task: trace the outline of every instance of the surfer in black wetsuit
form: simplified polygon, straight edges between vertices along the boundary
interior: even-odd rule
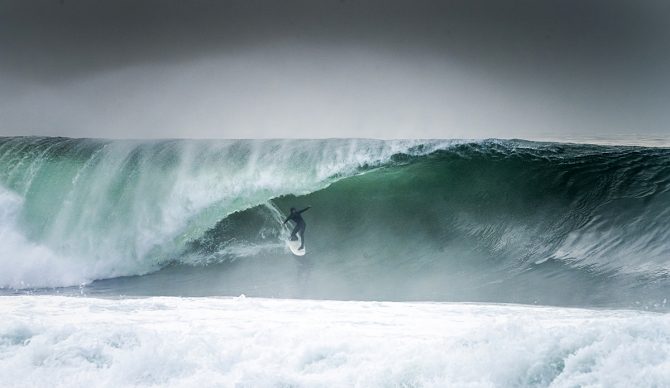
[[[301,245],[298,249],[300,250],[304,248],[304,233],[306,226],[305,222],[300,214],[311,208],[311,206],[309,206],[299,211],[298,211],[293,206],[290,210],[290,214],[283,223],[285,224],[290,220],[296,223],[296,224],[291,234],[291,241],[295,241],[297,239],[296,235],[299,233],[300,235]]]

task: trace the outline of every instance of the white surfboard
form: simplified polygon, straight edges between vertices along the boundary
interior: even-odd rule
[[[300,236],[296,236],[299,238],[295,241],[287,240],[287,245],[293,254],[297,256],[304,256],[306,252],[306,247],[303,247],[303,249],[297,249],[301,246]]]

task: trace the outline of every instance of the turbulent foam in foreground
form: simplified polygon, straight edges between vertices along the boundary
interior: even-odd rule
[[[3,318],[0,327],[0,373],[3,383],[12,386],[143,386],[206,387],[211,386],[274,387],[278,386],[439,387],[449,386],[488,387],[499,386],[544,387],[605,386],[609,387],[662,386],[670,385],[670,319],[669,315],[624,310],[616,311],[471,304],[379,302],[349,302],[239,298],[156,298],[113,300],[48,296],[0,297]]]

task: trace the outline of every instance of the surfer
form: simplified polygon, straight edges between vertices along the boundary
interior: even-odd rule
[[[293,206],[290,210],[290,214],[283,223],[285,224],[290,220],[296,223],[296,224],[291,234],[291,241],[295,241],[297,238],[296,236],[299,232],[300,236],[301,246],[297,249],[302,250],[304,247],[305,242],[304,237],[304,233],[306,226],[305,222],[300,214],[311,208],[311,206],[309,206],[299,211],[298,211]]]

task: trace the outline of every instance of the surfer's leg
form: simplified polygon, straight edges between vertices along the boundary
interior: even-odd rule
[[[304,232],[306,227],[307,226],[303,225],[299,232],[300,233],[301,247],[300,245],[299,249],[303,249],[304,247],[305,242],[304,237]]]
[[[299,230],[299,225],[296,225],[293,230],[291,234],[290,240],[293,241],[297,240],[297,238],[296,236]]]

